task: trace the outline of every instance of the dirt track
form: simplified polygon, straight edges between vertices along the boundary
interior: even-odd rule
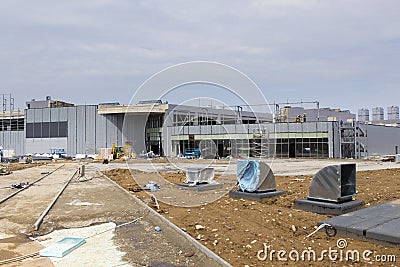
[[[264,243],[270,246],[270,249],[278,250],[283,249],[287,251],[294,249],[301,252],[310,248],[319,253],[324,249],[336,249],[336,243],[339,237],[328,237],[322,230],[306,240],[305,236],[313,231],[317,223],[329,216],[293,210],[293,200],[306,197],[311,176],[282,176],[277,178],[277,187],[281,190],[286,190],[286,194],[270,200],[265,203],[231,199],[226,195],[216,201],[200,207],[188,208],[173,206],[161,203],[159,213],[184,230],[234,266],[261,266],[272,265],[279,266],[283,264],[291,266],[299,266],[298,262],[289,261],[280,263],[275,256],[273,260],[260,261],[257,257],[257,252],[264,248]],[[374,171],[357,172],[357,199],[364,200],[367,206],[400,198],[400,168]],[[119,170],[107,171],[105,174],[125,188],[130,190],[142,200],[146,201],[150,198],[146,192],[140,191],[129,170]],[[373,251],[375,255],[396,255],[398,263],[400,259],[399,249],[353,239],[346,238],[348,244],[347,248],[353,250],[357,249],[362,252],[367,249]],[[184,174],[169,174],[162,176],[174,183],[182,182]],[[304,262],[300,265],[326,266],[332,263],[327,257],[321,262]],[[355,265],[363,265],[367,262],[362,259],[360,263],[348,262],[336,262],[344,266]],[[141,172],[134,172],[134,175],[149,175]],[[196,229],[196,225],[204,226],[204,229]]]

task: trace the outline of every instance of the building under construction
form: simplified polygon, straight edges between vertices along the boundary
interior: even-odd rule
[[[278,104],[275,111],[271,113],[256,113],[242,106],[224,107],[202,107],[177,105],[156,101],[145,101],[131,105],[121,105],[117,103],[107,103],[96,105],[75,105],[61,101],[55,101],[48,97],[43,101],[28,101],[26,110],[20,111],[2,109],[0,142],[3,149],[13,150],[15,155],[42,153],[61,153],[73,156],[77,154],[97,154],[100,148],[129,145],[137,155],[146,154],[151,151],[155,154],[171,157],[184,156],[187,149],[200,149],[203,156],[220,157],[268,157],[291,158],[301,157],[308,158],[362,158],[374,155],[382,155],[398,153],[397,149],[400,144],[400,128],[365,124],[356,122],[354,114],[336,109],[323,109],[318,107],[313,109],[284,105],[281,109]]]

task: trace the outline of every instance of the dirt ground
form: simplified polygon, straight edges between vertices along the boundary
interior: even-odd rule
[[[231,199],[226,195],[210,204],[187,208],[160,203],[158,212],[234,266],[298,266],[299,262],[289,260],[285,262],[278,261],[275,253],[273,259],[260,260],[257,256],[258,252],[264,249],[264,244],[270,246],[269,250],[284,250],[289,251],[294,249],[300,252],[309,249],[315,250],[318,256],[323,249],[337,249],[336,244],[339,237],[328,237],[323,230],[306,239],[306,235],[314,231],[318,222],[329,217],[328,215],[321,215],[292,209],[295,200],[306,197],[312,176],[281,176],[276,178],[277,182],[277,189],[287,191],[284,195],[269,200],[265,203],[243,200]],[[399,198],[400,194],[400,169],[381,170],[357,172],[357,187],[358,193],[356,198],[365,201],[366,207]],[[396,255],[397,263],[390,263],[382,266],[395,266],[400,261],[400,254],[398,248],[371,243],[350,238],[345,238],[347,242],[347,249],[363,251],[367,249],[373,251],[374,255]],[[118,169],[105,172],[106,175],[143,200],[149,199],[149,195],[140,189],[131,175],[131,171],[124,169]],[[359,266],[368,264],[362,258],[360,262],[340,261],[333,262],[326,255],[324,260],[319,262],[305,262],[299,265],[320,266],[338,265],[343,266]],[[172,183],[181,183],[184,179],[184,174],[169,174],[161,174]],[[373,266],[381,266],[382,263],[372,262]],[[146,175],[141,172],[133,172],[134,175]],[[259,256],[265,256],[262,252]]]
[[[6,164],[8,163],[3,163],[2,162],[1,167],[8,169],[10,171],[16,171],[24,169],[29,168],[35,167],[43,165],[48,164],[48,162],[36,162],[34,163],[26,164],[14,163]]]

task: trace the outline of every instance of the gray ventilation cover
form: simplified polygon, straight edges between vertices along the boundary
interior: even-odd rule
[[[318,172],[313,178],[310,184],[308,192],[308,199],[320,200],[339,203],[351,200],[356,193],[356,164],[341,164],[339,165],[334,165],[325,167]]]

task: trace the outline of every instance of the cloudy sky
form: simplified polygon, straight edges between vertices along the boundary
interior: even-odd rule
[[[400,0],[338,0],[332,1],[302,0],[206,1],[151,1],[105,0],[65,1],[43,0],[34,1],[2,0],[0,11],[0,83],[1,93],[12,93],[17,106],[23,108],[25,101],[33,98],[40,99],[48,95],[58,99],[80,104],[118,101],[122,103],[128,103],[136,90],[147,78],[165,68],[179,63],[199,60],[218,62],[234,67],[247,75],[259,86],[269,102],[290,102],[319,100],[322,106],[338,107],[356,112],[358,108],[365,107],[400,105]],[[218,100],[226,95],[217,88],[208,88],[207,93]],[[149,89],[148,98],[158,98]],[[171,94],[169,102],[179,102]]]

